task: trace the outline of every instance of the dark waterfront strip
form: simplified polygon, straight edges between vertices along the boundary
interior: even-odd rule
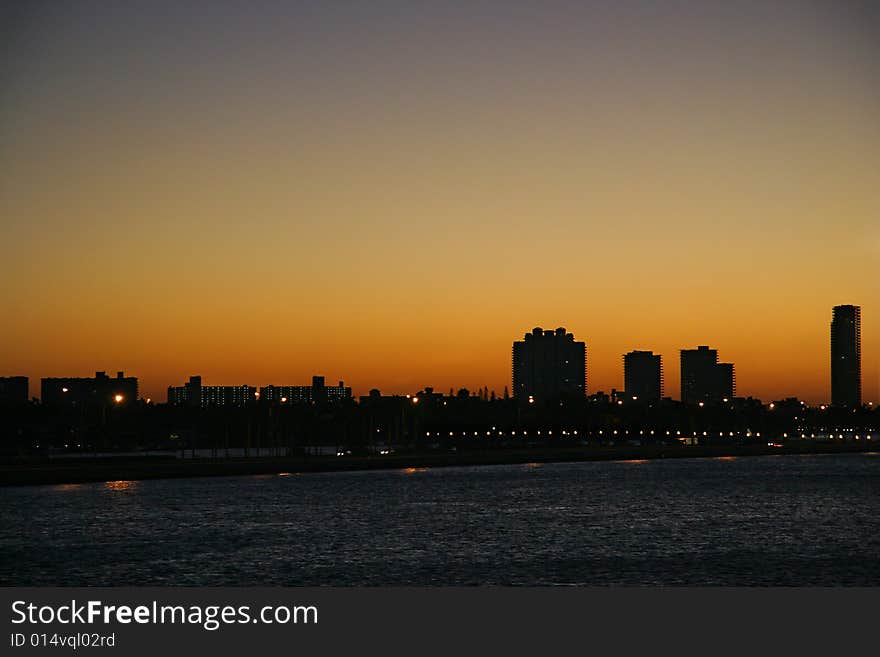
[[[769,455],[793,455],[880,452],[880,444],[867,443],[817,443],[795,442],[790,444],[772,445],[608,446],[594,447],[475,450],[456,452],[433,451],[401,453],[379,456],[310,456],[243,458],[208,458],[178,459],[170,456],[114,457],[71,459],[42,459],[0,464],[0,485],[40,485],[191,477],[260,475],[485,465],[619,460],[640,460],[674,458],[737,457]]]

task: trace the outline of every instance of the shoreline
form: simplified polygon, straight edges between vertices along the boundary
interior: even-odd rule
[[[56,485],[158,479],[294,474],[298,473],[341,472],[467,466],[604,461],[650,460],[680,458],[747,457],[751,456],[874,453],[880,452],[880,443],[801,443],[797,442],[776,447],[765,445],[627,446],[505,449],[452,452],[423,452],[399,453],[382,456],[315,456],[183,459],[161,456],[84,458],[80,459],[47,459],[10,464],[0,464],[0,486]]]

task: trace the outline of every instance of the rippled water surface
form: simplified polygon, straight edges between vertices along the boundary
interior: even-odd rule
[[[0,585],[597,585],[617,584],[768,585],[880,585],[880,455],[841,455],[580,463],[170,480],[0,489]]]

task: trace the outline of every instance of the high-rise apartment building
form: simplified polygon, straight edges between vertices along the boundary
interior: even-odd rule
[[[627,396],[646,401],[656,401],[662,397],[663,385],[662,362],[661,356],[650,351],[641,351],[635,350],[624,355],[624,389]]]
[[[855,407],[861,405],[861,337],[860,332],[861,324],[860,307],[853,305],[840,305],[833,308],[830,331],[831,353],[831,400],[833,405],[839,406]]]
[[[680,354],[681,388],[681,400],[686,403],[712,402],[732,398],[735,393],[735,378],[734,367],[732,363],[718,363],[718,351],[702,344],[696,349],[682,349]]]
[[[586,392],[586,349],[584,341],[575,341],[573,334],[561,327],[553,331],[536,328],[530,333],[525,334],[524,339],[513,343],[512,355],[513,395],[524,402],[530,399],[534,401],[560,398],[566,396],[584,396]]]

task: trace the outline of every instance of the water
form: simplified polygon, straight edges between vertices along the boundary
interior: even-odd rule
[[[0,489],[0,584],[11,585],[869,585],[880,585],[880,456],[861,454],[528,465],[171,480]]]

